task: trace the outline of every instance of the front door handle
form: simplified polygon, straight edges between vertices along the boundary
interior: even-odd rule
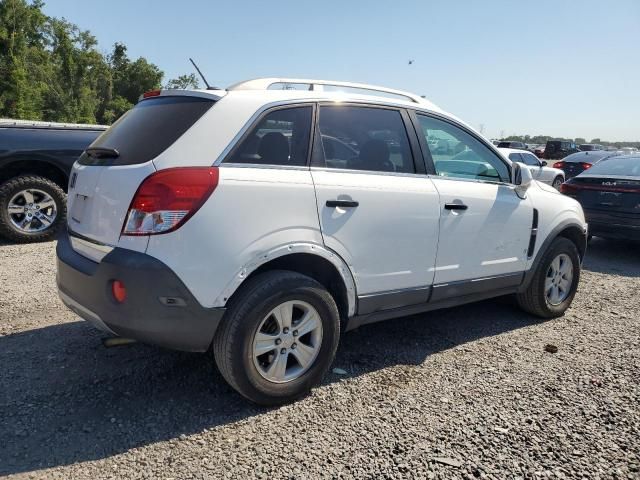
[[[445,203],[444,208],[448,210],[467,210],[468,206],[464,204],[458,203]]]
[[[331,208],[338,207],[354,208],[359,206],[359,202],[351,200],[327,200],[326,202],[326,206]]]

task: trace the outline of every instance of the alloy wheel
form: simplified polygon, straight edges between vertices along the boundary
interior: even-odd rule
[[[321,319],[319,313],[313,306],[306,302],[298,300],[284,302],[276,307],[267,314],[261,322],[254,336],[252,347],[252,356],[254,365],[262,377],[271,382],[278,383],[285,383],[295,380],[305,373],[313,364],[320,350],[323,332]]]

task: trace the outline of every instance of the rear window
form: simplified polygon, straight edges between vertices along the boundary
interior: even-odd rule
[[[640,157],[635,156],[633,157],[616,157],[608,159],[598,163],[589,169],[588,172],[590,176],[595,175],[610,175],[633,176],[640,177]]]
[[[200,97],[176,96],[174,97],[158,97],[141,101],[132,109],[125,114],[91,144],[92,148],[100,148],[115,149],[120,154],[115,158],[93,158],[85,153],[79,158],[79,163],[85,165],[127,165],[144,163],[156,157],[168,148],[194,124],[216,101]]]

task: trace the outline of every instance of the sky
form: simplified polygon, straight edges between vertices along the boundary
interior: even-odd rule
[[[330,79],[375,84],[419,93],[492,138],[514,134],[546,135],[618,141],[640,140],[640,0],[483,0],[393,1],[366,0],[276,1],[138,0],[45,0],[45,11],[49,16],[62,17],[95,34],[101,50],[108,53],[115,42],[124,42],[132,59],[142,55],[165,71],[165,80],[194,71],[187,58],[193,57],[211,84],[224,87],[241,80],[265,76]]]

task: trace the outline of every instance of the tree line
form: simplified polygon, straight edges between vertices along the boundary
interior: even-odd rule
[[[97,39],[89,32],[65,20],[48,16],[43,11],[44,2],[40,0],[0,0],[0,117],[8,118],[80,123],[110,124],[135,104],[142,93],[162,86],[163,73],[160,68],[142,57],[135,59],[128,58],[126,45],[117,42],[107,55],[98,50]],[[195,74],[181,76],[166,83],[165,88],[199,88],[199,83]]]

